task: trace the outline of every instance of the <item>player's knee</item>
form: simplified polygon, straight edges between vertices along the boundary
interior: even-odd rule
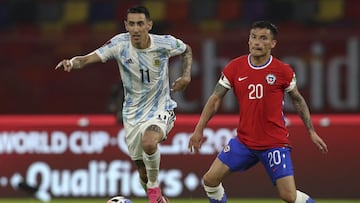
[[[145,153],[150,154],[154,153],[153,152],[156,148],[156,146],[157,144],[153,142],[152,141],[147,139],[143,139],[142,142],[142,147]]]
[[[151,154],[155,152],[157,148],[158,140],[159,135],[156,133],[152,131],[148,131],[150,132],[145,132],[142,138],[142,147],[146,154]]]

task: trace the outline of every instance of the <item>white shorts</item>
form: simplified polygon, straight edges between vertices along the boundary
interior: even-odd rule
[[[142,137],[145,131],[149,126],[154,125],[159,126],[163,132],[163,136],[162,140],[165,140],[167,137],[167,135],[173,127],[176,119],[176,116],[174,112],[169,110],[158,114],[152,118],[144,122],[141,122],[135,125],[132,125],[126,122],[123,123],[126,134],[125,139],[128,147],[129,153],[130,158],[133,160],[142,160],[143,158],[143,150],[141,144]]]

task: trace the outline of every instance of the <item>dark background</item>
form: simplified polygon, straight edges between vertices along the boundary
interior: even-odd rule
[[[280,31],[278,43],[273,55],[291,64],[297,73],[299,88],[308,102],[313,113],[347,113],[356,114],[360,112],[359,91],[359,61],[360,1],[354,0],[307,0],[303,1],[289,0],[164,0],[124,0],[118,1],[112,0],[1,0],[0,8],[0,114],[96,114],[113,113],[109,107],[112,97],[121,104],[121,98],[111,96],[113,90],[119,82],[119,72],[115,61],[104,64],[94,64],[84,70],[68,73],[53,69],[61,59],[89,53],[99,47],[116,34],[124,31],[123,21],[127,8],[135,4],[142,4],[148,7],[154,21],[153,33],[174,35],[192,46],[194,58],[192,83],[185,93],[173,95],[179,105],[178,112],[189,114],[200,113],[201,109],[215,85],[221,70],[230,59],[248,53],[247,46],[248,28],[253,20],[270,20],[278,26]],[[222,113],[237,113],[236,101],[230,95],[221,108]],[[178,59],[171,59],[171,81],[179,74]],[[286,103],[285,110],[292,112],[292,106]]]

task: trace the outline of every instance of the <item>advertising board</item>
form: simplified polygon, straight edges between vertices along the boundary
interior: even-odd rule
[[[122,126],[117,124],[115,118],[110,115],[45,115],[41,116],[0,116],[0,197],[18,197],[29,195],[16,187],[22,180],[50,197],[107,197],[117,195],[144,197],[145,193],[138,182],[138,175],[129,157],[124,139],[125,132]],[[360,164],[356,150],[360,142],[360,116],[352,115],[314,115],[313,119],[317,130],[327,143],[329,147],[329,153],[325,155],[320,154],[310,140],[305,128],[297,116],[289,115],[287,119],[293,151],[292,153],[298,187],[317,197],[344,198],[358,198],[360,193],[358,185],[359,178]],[[205,197],[201,184],[201,177],[206,171],[217,154],[234,134],[238,120],[236,115],[219,115],[214,117],[204,132],[205,140],[199,154],[190,153],[188,149],[188,140],[198,119],[198,115],[178,115],[176,125],[166,141],[161,144],[161,169],[159,178],[165,195],[171,197]],[[259,164],[245,173],[235,173],[225,179],[224,185],[230,197],[276,197],[277,193]]]

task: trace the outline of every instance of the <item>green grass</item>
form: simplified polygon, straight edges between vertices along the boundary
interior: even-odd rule
[[[95,198],[93,199],[80,199],[58,198],[52,200],[51,203],[105,203],[106,199]],[[283,202],[277,199],[229,199],[228,202],[231,203],[281,203]],[[33,198],[11,198],[3,199],[5,198],[0,198],[0,203],[41,203],[40,201]],[[207,203],[209,202],[205,199],[181,199],[176,198],[169,200],[173,203]],[[360,203],[360,199],[356,200],[346,200],[324,199],[320,199],[315,202],[318,203]],[[148,203],[148,199],[131,199],[133,203]]]

